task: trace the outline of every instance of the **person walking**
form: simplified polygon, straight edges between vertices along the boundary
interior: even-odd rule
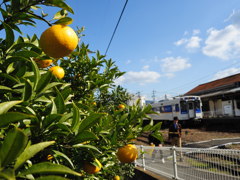
[[[169,140],[172,146],[176,146],[181,148],[182,147],[182,143],[181,136],[182,128],[181,123],[180,125],[178,121],[178,117],[174,117],[173,122],[170,126],[169,128],[169,132],[168,134]],[[182,160],[182,152],[180,152],[180,160]]]
[[[160,160],[161,158],[162,163],[165,163],[165,160],[164,159],[162,150],[158,149],[155,148],[158,147],[162,147],[162,142],[153,135],[155,133],[151,132],[148,137],[149,144],[154,147],[154,149],[152,153],[152,157],[150,158],[152,158],[152,162],[155,162],[155,158],[158,151],[159,151],[160,155]]]

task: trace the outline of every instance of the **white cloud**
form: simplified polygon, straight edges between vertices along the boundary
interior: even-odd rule
[[[164,76],[168,78],[172,78],[176,75],[173,73],[165,73]]]
[[[200,43],[202,40],[200,37],[196,36],[192,36],[192,37],[188,39],[184,38],[181,39],[173,43],[177,46],[184,45],[185,45],[185,48],[190,51],[194,50],[198,48],[200,48]]]
[[[202,50],[205,55],[219,58],[225,60],[233,59],[235,58],[239,58],[240,56],[240,27],[235,25],[229,25],[222,29],[218,30],[213,28],[209,29],[208,32],[208,37],[205,42],[205,46]]]
[[[200,38],[197,36],[193,36],[189,39],[188,40],[186,46],[187,49],[193,49],[201,47],[200,46],[201,38]]]
[[[198,29],[194,29],[193,31],[193,35],[197,35],[200,34],[200,30]]]
[[[200,32],[200,30],[198,29],[194,29],[192,33],[192,36],[189,38],[183,38],[173,43],[177,46],[179,46],[184,45],[187,50],[192,51],[200,47],[200,42],[203,40],[198,36],[197,36]],[[185,32],[184,35],[187,35]]]
[[[188,63],[188,59],[187,59],[180,57],[168,57],[161,60],[161,61],[163,64],[161,66],[163,72],[171,73],[179,71],[181,71],[190,67],[192,66],[190,65],[192,64]]]
[[[232,14],[224,21],[226,22],[230,21],[235,25],[240,25],[240,10],[233,10]]]
[[[181,39],[173,43],[176,44],[174,45],[179,46],[185,44],[188,40],[184,38]]]
[[[213,80],[219,79],[235,74],[240,73],[240,68],[231,68],[221,71],[217,72],[212,79]]]
[[[141,71],[137,72],[131,71],[127,72],[126,74],[119,78],[115,81],[116,84],[133,83],[139,84],[140,85],[144,85],[148,83],[154,83],[158,81],[158,80],[161,76],[158,72],[146,70],[147,71]]]
[[[145,67],[144,65],[142,69],[144,70],[148,70],[150,66],[149,65],[145,65]]]

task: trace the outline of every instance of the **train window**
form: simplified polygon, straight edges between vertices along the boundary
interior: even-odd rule
[[[193,108],[193,103],[189,103],[188,106],[188,107],[191,111]]]
[[[179,104],[175,104],[175,111],[178,112],[179,112]]]
[[[187,103],[184,101],[180,101],[180,105],[182,113],[183,111],[187,111]]]
[[[195,102],[195,107],[196,109],[200,109],[200,101],[198,100],[196,101]]]

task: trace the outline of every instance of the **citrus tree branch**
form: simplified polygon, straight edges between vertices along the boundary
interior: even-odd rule
[[[30,12],[27,12],[27,13],[32,15],[33,16],[37,17],[37,18],[42,20],[48,24],[50,26],[52,26],[52,24],[47,21],[47,20],[40,16]]]

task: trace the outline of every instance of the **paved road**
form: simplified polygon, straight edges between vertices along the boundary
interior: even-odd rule
[[[229,138],[219,139],[215,139],[208,141],[204,141],[192,143],[185,144],[184,147],[195,148],[211,148],[224,147],[224,145],[233,143],[240,144],[240,137],[238,138]]]

